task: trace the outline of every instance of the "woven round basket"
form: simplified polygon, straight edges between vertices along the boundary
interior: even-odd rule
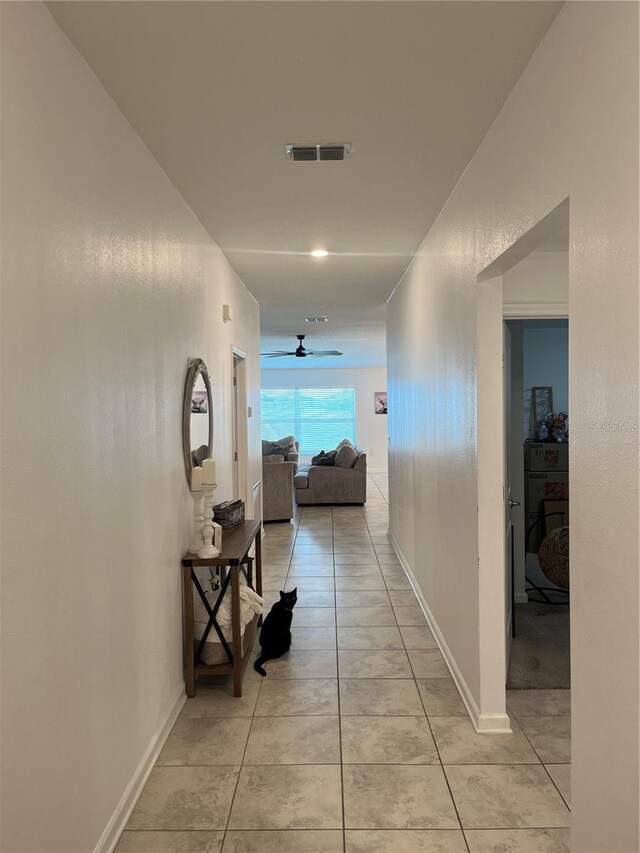
[[[553,583],[562,589],[569,590],[569,529],[566,525],[553,530],[546,535],[539,547],[538,556],[541,569],[547,578]]]

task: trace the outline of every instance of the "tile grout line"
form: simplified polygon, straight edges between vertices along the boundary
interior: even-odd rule
[[[332,508],[331,513],[331,532],[332,548],[334,595],[334,626],[336,645],[336,688],[338,708],[338,732],[340,764],[341,804],[342,812],[342,841],[343,853],[346,853],[346,817],[344,783],[344,767],[342,743],[342,720],[340,690],[340,677],[339,654],[337,612],[337,593],[335,579],[335,537],[334,514]]]
[[[416,687],[423,711],[424,716],[427,722],[438,758],[438,763],[442,770],[449,792],[454,810],[456,814],[459,827],[467,852],[469,849],[469,844],[467,840],[466,831],[462,826],[457,804],[453,795],[438,746],[434,736],[430,717],[427,711],[424,700],[421,694],[417,684],[418,679],[408,654],[407,642],[402,633],[402,627],[397,624],[398,622],[394,608],[394,615],[397,629],[399,632],[403,650],[409,662],[412,675],[406,680],[412,680]],[[339,664],[340,650],[338,639],[338,632],[339,628],[336,617],[334,624],[334,631],[336,640],[336,681],[337,687],[338,709],[339,742],[342,791],[343,833],[343,847],[346,847],[346,822],[344,780],[344,758],[342,750],[341,725],[342,721],[342,713],[340,699],[340,668]],[[333,574],[334,610],[337,618],[338,599],[336,585],[335,564],[335,539],[337,518],[334,509],[331,509],[331,528],[332,550]],[[378,570],[383,580],[383,586],[391,603],[391,591],[388,586],[389,581],[383,571],[372,537],[368,519],[365,514],[361,511],[367,531],[367,535],[375,553]],[[549,772],[540,757],[530,740],[529,736],[525,734],[526,740],[529,742],[537,759],[537,763],[528,766],[544,766],[547,774],[550,776]],[[291,552],[287,572],[287,579],[289,574],[295,553],[295,544],[301,527],[298,525]],[[564,803],[564,798],[552,778],[551,781]],[[496,766],[496,762],[492,762],[487,766]],[[367,829],[367,827],[353,827],[359,829]],[[540,826],[539,829],[546,829],[549,827]],[[348,560],[349,554],[345,553],[346,560]],[[490,829],[490,827],[482,827],[482,829]],[[495,827],[501,829],[508,829],[504,827]],[[469,831],[475,827],[469,827]],[[303,581],[302,577],[298,579]],[[501,762],[507,764],[509,762]]]
[[[406,641],[399,627],[402,643],[413,674],[413,682],[423,708],[425,718],[431,735],[438,760],[452,803],[467,852],[471,853],[455,798],[453,794],[438,745],[433,730],[423,697],[420,691],[416,675],[408,653]]]
[[[253,707],[249,728],[237,777],[227,817],[222,842],[221,853],[224,853],[224,849],[226,842],[227,833],[229,830],[229,824],[239,785],[240,778],[245,765],[245,760],[249,742],[251,735],[262,686],[262,676],[258,683],[258,691],[256,697],[256,701]],[[254,644],[250,651],[252,660],[255,654],[255,641],[258,635],[254,636]],[[297,536],[297,526],[294,538],[294,543]],[[253,661],[246,663],[253,666]],[[290,566],[291,555],[290,554],[289,563]],[[264,577],[260,579],[264,582]]]
[[[521,725],[516,714],[514,717],[518,723],[518,725],[524,736],[530,745],[539,761],[540,764],[544,769],[552,784],[558,793],[569,812],[571,815],[571,809],[564,796],[547,768],[546,764],[542,759],[539,753],[528,734]],[[571,761],[567,762],[548,762],[549,764],[554,763],[564,763],[571,767]]]
[[[224,831],[221,850],[223,853],[226,841],[227,833],[229,830],[229,824],[238,788],[241,775],[245,765],[245,760],[249,742],[251,735],[262,686],[263,679],[260,677],[256,698],[251,717],[248,733],[239,767],[238,775],[231,800]],[[256,633],[252,647],[249,653],[254,660],[255,654],[255,643],[258,637]],[[253,666],[253,660],[246,662],[247,667],[249,665]],[[264,577],[261,577],[261,581],[264,582]],[[297,536],[297,529],[294,538]]]

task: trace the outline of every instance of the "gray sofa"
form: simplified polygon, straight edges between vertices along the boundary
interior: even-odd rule
[[[293,516],[293,480],[297,464],[292,461],[280,461],[269,463],[263,460],[263,521],[289,521]]]
[[[293,479],[298,467],[298,454],[299,446],[292,435],[274,442],[263,440],[262,445],[263,455],[262,476],[263,502],[263,521],[289,521],[293,516]],[[280,446],[287,452],[284,456],[280,454],[272,455]]]
[[[301,464],[294,478],[294,488],[296,504],[300,506],[331,504],[364,504],[366,500],[366,452],[356,448],[357,457],[352,467],[324,466],[309,464]]]

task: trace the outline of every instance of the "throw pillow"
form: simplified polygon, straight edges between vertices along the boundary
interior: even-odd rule
[[[295,451],[295,436],[291,435],[277,440],[277,443],[282,446],[286,447],[288,451]]]
[[[350,441],[349,439],[345,438],[337,444],[336,449],[336,450],[340,450],[343,446],[347,445],[353,447],[353,445]]]
[[[262,456],[282,455],[286,458],[289,448],[277,442],[262,440]]]
[[[324,450],[321,450],[318,454],[312,457],[311,464],[314,465],[318,464],[319,460],[323,458],[325,454]]]
[[[354,448],[349,444],[344,444],[337,452],[335,460],[335,466],[346,468],[352,468],[357,458],[357,454]]]
[[[333,450],[328,453],[324,454],[320,460],[316,464],[320,466],[334,466],[337,452],[336,450]]]
[[[284,462],[284,456],[281,454],[272,454],[263,457],[263,464],[280,463]]]

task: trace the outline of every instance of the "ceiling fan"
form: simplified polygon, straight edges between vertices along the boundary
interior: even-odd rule
[[[296,335],[299,341],[298,347],[293,351],[277,351],[265,353],[261,353],[261,357],[272,358],[277,357],[294,356],[298,358],[302,358],[308,356],[324,357],[327,356],[340,356],[344,354],[336,350],[320,351],[312,351],[308,350],[304,347],[303,342],[306,336],[303,334]]]

